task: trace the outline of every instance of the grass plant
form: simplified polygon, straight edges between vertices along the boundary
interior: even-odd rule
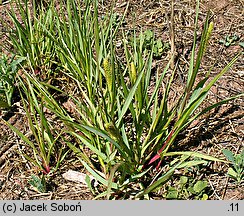
[[[8,35],[10,44],[13,48],[17,57],[21,57],[26,59],[31,65],[35,70],[33,71],[36,75],[45,74],[47,77],[51,71],[53,64],[56,64],[55,59],[56,52],[55,51],[53,41],[46,35],[44,29],[43,25],[50,30],[48,31],[54,31],[55,29],[54,15],[52,10],[54,1],[50,1],[51,5],[47,8],[42,7],[38,14],[37,11],[31,4],[32,3],[34,4],[35,1],[31,2],[26,0],[13,0],[15,6],[12,6],[10,11],[7,12],[12,21],[14,28],[11,27],[11,22],[10,24],[6,23],[6,27],[10,30]],[[18,9],[16,14],[15,8],[19,8]]]
[[[169,180],[176,170],[201,164],[205,164],[209,161],[226,162],[212,156],[190,151],[172,151],[172,145],[177,149],[176,139],[180,132],[184,131],[193,121],[210,110],[220,105],[243,95],[234,96],[199,110],[202,103],[206,98],[211,88],[222,75],[233,65],[240,55],[235,56],[215,77],[211,78],[210,74],[211,70],[205,73],[205,77],[196,83],[199,70],[213,27],[213,23],[209,21],[208,13],[201,36],[201,41],[198,48],[197,43],[199,1],[197,0],[195,27],[191,56],[187,78],[183,93],[174,104],[169,105],[172,84],[177,68],[170,72],[168,63],[162,72],[157,71],[153,89],[151,85],[153,78],[152,70],[153,52],[155,43],[153,38],[151,50],[143,53],[143,36],[138,39],[134,30],[132,45],[127,39],[120,27],[129,5],[119,23],[113,21],[113,9],[105,19],[100,19],[97,0],[86,0],[81,4],[77,1],[66,0],[66,4],[60,0],[60,8],[66,8],[58,11],[51,3],[46,14],[42,13],[32,20],[30,15],[22,25],[12,13],[11,15],[18,33],[10,37],[18,55],[28,58],[24,66],[24,76],[19,78],[23,92],[22,99],[29,120],[29,124],[39,149],[29,140],[12,126],[7,123],[19,136],[33,148],[35,160],[28,158],[45,171],[50,168],[50,157],[60,137],[76,155],[78,159],[92,176],[107,189],[96,198],[104,197],[108,199],[125,198],[135,198],[140,199],[147,198],[152,191]],[[37,67],[44,64],[47,59],[49,63],[55,59],[62,74],[75,85],[75,92],[71,93],[48,83],[43,82],[25,67],[35,71]],[[53,135],[52,127],[46,117],[45,109],[55,114],[65,127],[64,131],[67,136],[63,136],[63,132]],[[75,113],[69,113],[60,101],[56,100],[53,91],[64,95],[74,103]],[[123,35],[123,45],[124,59],[117,57],[115,44],[118,34]],[[152,175],[155,163],[158,172]],[[40,162],[36,155],[42,157],[43,163]],[[166,164],[166,158],[172,162]],[[41,56],[45,56],[45,61],[42,60]],[[162,85],[165,79],[166,85]]]
[[[34,164],[42,173],[46,175],[53,172],[58,169],[59,165],[63,160],[68,152],[60,142],[60,138],[64,132],[62,130],[60,131],[54,128],[54,122],[46,117],[46,113],[44,111],[44,104],[41,98],[38,97],[38,92],[35,91],[28,79],[27,78],[27,83],[23,83],[23,81],[19,76],[19,81],[20,87],[24,92],[20,92],[30,131],[29,133],[25,134],[18,129],[14,126],[3,120],[32,150],[33,155],[29,155],[23,152],[22,153],[26,159]]]

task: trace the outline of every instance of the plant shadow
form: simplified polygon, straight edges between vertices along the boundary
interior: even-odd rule
[[[230,107],[225,110],[221,111],[221,107],[216,108],[213,112],[206,115],[200,120],[197,126],[190,127],[185,130],[181,133],[175,141],[175,143],[179,143],[176,145],[172,146],[172,150],[175,151],[189,151],[190,148],[195,148],[201,146],[202,144],[207,142],[207,145],[203,147],[210,147],[213,145],[211,141],[214,137],[216,135],[223,132],[224,131],[224,127],[228,126],[229,123],[230,125],[230,121],[237,120],[241,120],[239,119],[243,118],[243,113],[239,105],[231,105],[231,107]],[[237,137],[238,135],[237,133],[233,132],[229,132],[229,136],[233,136]],[[216,116],[219,120],[216,121]]]

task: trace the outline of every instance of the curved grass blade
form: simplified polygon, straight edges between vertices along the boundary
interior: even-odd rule
[[[187,151],[183,152],[170,152],[164,153],[164,156],[170,156],[183,155],[191,157],[196,157],[211,161],[220,162],[227,163],[227,161],[213,157],[202,153]]]
[[[99,182],[103,184],[104,186],[108,187],[108,181],[100,175],[94,170],[84,161],[79,158],[78,158],[80,161],[91,175]],[[117,184],[113,182],[111,184],[111,188],[114,189],[118,189],[118,184]]]
[[[155,189],[162,184],[166,183],[174,173],[174,172],[185,160],[189,158],[189,156],[184,156],[181,160],[181,161],[171,168],[162,176],[155,182],[148,187],[143,191],[136,196],[136,198],[139,198],[149,193]]]

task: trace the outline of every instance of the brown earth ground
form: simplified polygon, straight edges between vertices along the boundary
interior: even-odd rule
[[[50,189],[49,192],[42,194],[34,190],[28,182],[32,174],[38,174],[38,172],[19,152],[25,147],[19,137],[16,135],[6,126],[0,121],[0,199],[92,199],[94,197],[87,187],[81,184],[65,180],[61,175],[69,169],[82,172],[83,168],[77,160],[71,155],[54,175],[50,177],[49,185]],[[224,105],[208,114],[198,121],[194,122],[181,136],[177,141],[179,148],[185,149],[185,145],[190,150],[206,153],[223,159],[222,149],[225,148],[229,149],[236,153],[240,153],[244,146],[243,139],[244,128],[243,124],[244,104],[242,97],[226,105]],[[204,58],[201,70],[206,71],[214,64],[212,75],[217,73],[240,51],[244,49],[238,43],[244,40],[243,34],[244,26],[244,2],[241,0],[210,0],[212,1],[205,0],[200,3],[199,25],[201,29],[208,10],[209,8],[211,12],[211,17],[215,24],[214,31],[211,38],[206,56]],[[130,0],[124,28],[131,30],[136,22],[136,29],[150,29],[155,32],[157,38],[161,38],[166,42],[170,40],[169,30],[171,1],[166,1],[154,0],[150,1],[138,0]],[[175,1],[174,10],[175,45],[178,62],[178,71],[174,83],[174,89],[178,92],[182,91],[181,87],[186,78],[189,59],[189,53],[193,39],[193,30],[195,14],[195,1],[191,0],[180,0]],[[212,163],[207,170],[200,171],[199,179],[206,179],[209,183],[211,192],[209,198],[213,200],[239,200],[244,199],[244,193],[243,184],[238,186],[235,181],[227,176],[228,165],[221,163]],[[243,59],[239,59],[232,68],[217,83],[212,89],[206,104],[210,104],[219,100],[239,93],[244,92],[244,76]],[[19,99],[16,99],[14,107],[11,111],[0,111],[0,116],[4,118],[23,131],[27,133],[28,129],[23,113],[23,109],[19,106]],[[218,42],[226,36],[237,34],[241,39],[231,46],[226,47]],[[127,1],[121,0],[116,2],[115,7],[115,11],[120,15],[124,13]],[[163,71],[163,65],[169,58],[171,52],[167,52],[161,59],[155,61],[156,67]],[[152,199],[162,199],[166,188],[162,187],[162,189],[152,194]],[[9,5],[4,3],[0,8],[0,16],[6,18],[5,10]],[[3,28],[0,24],[0,34],[2,38],[0,42],[4,44],[4,33]],[[107,0],[107,5],[100,6],[101,11],[108,9],[110,4]],[[168,184],[174,184],[173,180]]]

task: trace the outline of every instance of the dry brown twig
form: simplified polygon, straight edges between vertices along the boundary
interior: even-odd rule
[[[174,0],[171,0],[171,10],[170,25],[170,35],[171,51],[171,61],[170,66],[172,70],[174,68],[175,56],[175,39],[174,24]]]

